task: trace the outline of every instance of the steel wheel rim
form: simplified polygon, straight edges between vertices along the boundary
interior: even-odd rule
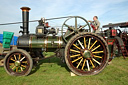
[[[67,56],[68,61],[71,66],[76,71],[84,75],[84,74],[88,74],[89,75],[90,74],[96,73],[101,70],[105,65],[108,58],[107,58],[107,54],[106,54],[107,53],[107,50],[103,42],[102,42],[102,40],[99,38],[93,35],[93,36],[92,35],[84,35],[84,36],[80,36],[73,40],[73,42],[69,45],[67,53],[68,56]],[[91,56],[88,58],[87,57],[83,57],[82,53],[82,54],[80,49],[82,49],[82,47],[79,42],[83,42],[81,43],[83,45],[83,47],[85,47],[85,45],[83,44],[86,41],[86,45],[88,45],[89,44],[89,42],[87,43],[87,41],[89,41],[89,37],[92,40],[90,41],[90,47],[89,48],[87,47],[87,48],[85,48],[84,50],[86,49],[89,49],[87,51],[89,50],[91,52]],[[93,53],[98,51],[95,51],[95,50],[99,50],[99,52],[102,51],[104,52],[101,54],[101,53]],[[75,42],[79,43],[79,46],[78,46],[77,45],[75,46],[75,45],[73,45]],[[97,42],[96,42],[97,44],[94,44],[97,39]],[[92,51],[91,50],[94,50],[94,52],[92,53]],[[70,48],[75,48],[75,50]],[[84,37],[86,40],[84,41]],[[100,57],[99,59],[97,59],[98,57]],[[100,50],[100,49],[103,49],[103,50]],[[94,57],[94,54],[95,54],[95,57]],[[81,39],[83,39],[83,41]],[[94,46],[92,46],[94,44]],[[95,47],[94,49],[93,47]],[[98,54],[97,56],[96,54]],[[100,44],[100,47],[99,47]],[[91,46],[92,46],[92,49]],[[72,53],[73,50],[73,53]],[[95,46],[95,45],[97,45]],[[76,52],[75,51],[76,50]],[[79,54],[81,54],[79,55]],[[79,40],[79,41],[78,40]],[[91,48],[91,49],[90,48]],[[90,50],[89,50],[90,49]],[[95,49],[95,50],[94,50]],[[77,51],[78,51],[78,52]],[[80,52],[79,52],[80,51]],[[76,58],[75,58],[76,57]],[[97,57],[97,58],[96,58]],[[102,58],[101,58],[102,57]],[[74,58],[74,59],[73,58]],[[77,60],[78,59],[78,60]]]
[[[6,64],[7,68],[10,73],[18,75],[22,75],[26,73],[28,70],[30,66],[30,62],[28,58],[27,59],[27,55],[24,54],[19,52],[15,52],[15,53],[10,54],[8,58],[7,59],[7,63]]]

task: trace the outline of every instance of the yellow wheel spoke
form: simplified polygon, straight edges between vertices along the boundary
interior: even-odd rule
[[[16,57],[16,55],[14,55],[15,60],[17,60]]]
[[[22,61],[22,63],[27,63],[27,61]]]
[[[73,63],[77,61],[82,58],[82,56],[78,58],[71,62]]]
[[[21,54],[19,54],[19,61],[21,58]]]
[[[89,49],[90,50],[97,42],[97,40],[96,40]]]
[[[18,67],[16,67],[16,72],[18,72]]]
[[[12,57],[11,60],[15,62],[15,61]]]
[[[95,52],[91,52],[95,54],[99,53],[103,53],[103,51],[97,51]]]
[[[95,67],[93,63],[91,59],[90,61],[92,65],[94,69]]]
[[[93,55],[94,57],[99,58],[103,58],[101,56]]]
[[[77,50],[70,49],[70,51],[78,53],[80,53],[80,51],[75,51]]]
[[[89,63],[88,60],[86,60],[88,71],[90,71]]]
[[[82,49],[77,46],[78,45],[73,44],[73,47],[74,45],[77,49],[81,50]]]
[[[24,65],[20,65],[25,68],[27,67]]]
[[[82,54],[79,54],[70,56],[72,58],[73,57],[80,56]]]
[[[77,40],[82,48],[83,50],[84,48],[84,47],[80,41],[81,40]]]
[[[90,48],[91,37],[90,39],[89,37],[88,49]]]
[[[84,45],[86,49],[86,40],[84,36]]]
[[[86,60],[85,58],[83,65],[82,64],[82,69],[81,69],[82,71],[85,65]]]
[[[96,60],[93,58],[91,59],[96,62],[96,63],[100,65],[101,63]]]
[[[12,69],[14,70],[16,66],[13,66]]]
[[[98,46],[91,50],[92,52],[101,46],[102,45],[98,45]]]
[[[10,66],[14,65],[14,63],[9,63]]]
[[[21,71],[23,71],[23,69],[24,68],[20,67]]]
[[[78,68],[82,61],[83,61],[83,57],[78,64],[76,68]]]

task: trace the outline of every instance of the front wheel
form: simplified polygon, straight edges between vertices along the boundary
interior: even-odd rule
[[[31,71],[32,70],[33,62],[31,57],[28,52],[24,51],[26,50],[18,49],[16,49],[11,51],[5,56],[4,67],[6,71],[9,75],[18,76],[24,76],[28,75]]]
[[[94,75],[99,73],[104,69],[108,62],[109,57],[109,53],[107,44],[105,40],[101,37],[93,33],[81,33],[79,34],[78,34],[71,38],[67,44],[65,50],[65,60],[67,65],[71,71],[77,75],[83,76],[88,75]]]

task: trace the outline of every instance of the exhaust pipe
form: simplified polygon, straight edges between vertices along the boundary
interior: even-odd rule
[[[24,35],[28,35],[29,33],[29,10],[32,10],[28,7],[23,7],[21,8],[22,12],[22,17],[23,27],[20,27],[23,29],[22,34]]]

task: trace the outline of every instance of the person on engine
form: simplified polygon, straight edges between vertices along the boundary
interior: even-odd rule
[[[100,23],[97,16],[94,16],[93,19],[93,21],[89,20],[88,22],[92,22],[90,24],[93,29],[93,33],[99,33],[100,31],[99,27],[100,29]]]

